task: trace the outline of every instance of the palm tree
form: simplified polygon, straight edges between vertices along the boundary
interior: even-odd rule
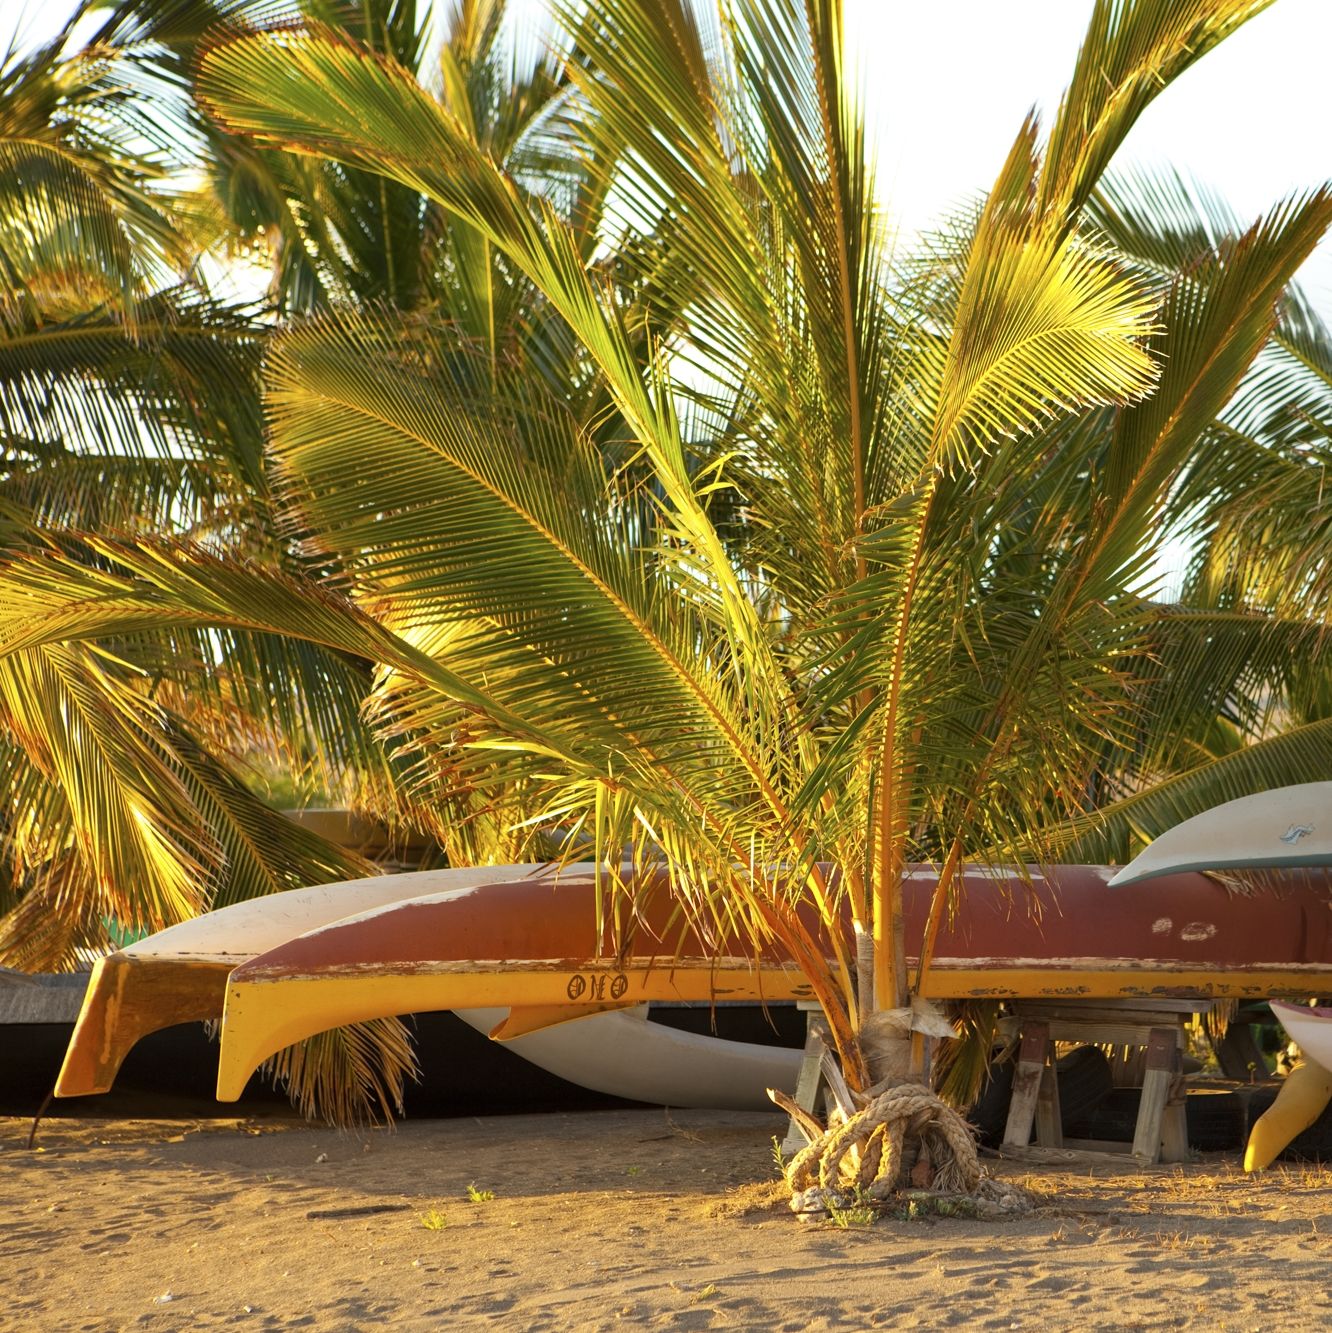
[[[197,114],[189,76],[204,33],[222,23],[299,17],[299,7],[234,0],[187,0],[166,7],[125,0],[104,16],[84,47],[69,53],[69,33],[99,5],[85,4],[59,40],[6,66],[8,187],[4,258],[15,292],[11,336],[0,349],[0,410],[6,411],[6,453],[1,477],[6,552],[48,549],[59,531],[175,532],[243,559],[337,583],[339,567],[301,552],[284,523],[262,456],[258,370],[275,314],[375,302],[416,318],[416,341],[490,376],[499,357],[523,356],[563,382],[573,382],[572,349],[485,243],[413,191],[367,174],[241,143]],[[0,742],[5,746],[5,886],[0,898],[0,959],[28,968],[65,967],[114,940],[258,893],[367,871],[361,859],[294,828],[253,793],[255,761],[299,771],[379,815],[431,829],[456,858],[511,860],[513,793],[452,790],[435,765],[417,774],[405,744],[371,739],[360,714],[371,680],[365,659],[264,634],[211,630],[42,649],[7,660],[0,681]],[[599,216],[579,163],[561,159],[559,133],[542,126],[565,89],[561,65],[539,59],[525,73],[512,66],[502,34],[503,5],[463,5],[438,56],[449,94],[465,110],[472,131],[519,170],[542,169],[559,181],[591,234]],[[343,1120],[375,1103],[388,1110],[410,1065],[405,1034],[396,1023],[318,1043],[315,1060],[291,1051],[277,1065],[300,1101]],[[233,249],[264,243],[274,258],[270,310],[227,305],[207,293],[198,264],[202,244],[218,238]],[[414,5],[308,6],[402,61],[427,59],[427,24]],[[203,178],[204,187],[184,194],[170,183],[185,170]],[[591,385],[587,413],[605,415]]]
[[[530,822],[666,863],[685,912],[780,942],[807,973],[853,1089],[923,1073],[923,1045],[902,1036],[965,859],[1011,860],[1143,829],[1130,812],[1095,821],[1086,813],[1118,795],[1170,814],[1255,779],[1253,745],[1161,789],[1150,784],[1180,765],[1168,737],[1237,710],[1247,740],[1265,698],[1311,699],[1326,672],[1293,578],[1281,603],[1254,604],[1242,560],[1207,582],[1208,551],[1234,550],[1241,471],[1283,454],[1306,482],[1304,455],[1260,411],[1290,368],[1265,364],[1295,316],[1281,313],[1282,292],[1332,217],[1325,191],[1289,200],[1248,230],[1177,234],[1148,182],[1104,188],[1105,166],[1150,99],[1263,5],[1237,0],[1101,0],[1050,133],[1025,122],[984,203],[907,260],[894,255],[877,203],[856,96],[843,79],[840,5],[740,0],[715,12],[665,0],[612,0],[562,12],[569,88],[553,116],[579,146],[602,221],[589,230],[566,194],[491,154],[460,115],[390,56],[321,27],[222,36],[200,56],[201,99],[218,122],[264,147],[379,176],[427,200],[536,294],[550,345],[572,348],[556,374],[429,334],[390,311],[331,309],[278,335],[268,363],[269,455],[285,503],[312,554],[338,570],[338,586],[217,554],[202,543],[68,534],[63,547],[10,562],[0,631],[8,653],[160,627],[280,634],[378,663],[370,710],[383,734],[409,741],[440,791],[518,792]],[[1147,585],[1163,524],[1203,537],[1188,612],[1161,605]],[[920,858],[939,864],[938,885],[914,976],[908,973],[898,893],[905,865]],[[846,901],[856,930],[827,961],[795,909],[810,902],[830,925]],[[1268,743],[1265,777],[1311,753],[1284,737]],[[1280,652],[1296,640],[1315,648],[1300,679]]]
[[[6,553],[59,548],[62,529],[186,533],[255,558],[282,559],[284,551],[263,466],[259,369],[270,328],[256,311],[214,298],[201,280],[190,219],[171,183],[175,142],[162,128],[169,106],[143,111],[145,68],[134,49],[106,27],[71,53],[66,35],[27,55],[12,53],[0,74],[0,257],[7,278],[0,339],[0,543]],[[247,759],[257,751],[318,759],[328,781],[378,755],[357,715],[369,672],[345,657],[268,637],[170,634],[41,648],[9,657],[0,667],[0,962],[32,970],[66,968],[124,938],[245,897],[370,870],[362,859],[294,826],[252,792]],[[403,1033],[393,1024],[317,1042],[313,1061],[293,1053],[277,1063],[298,1097],[347,1109],[377,1082],[386,1107],[411,1064]]]

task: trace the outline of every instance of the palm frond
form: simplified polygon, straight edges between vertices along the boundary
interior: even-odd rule
[[[361,857],[292,822],[257,798],[215,758],[206,752],[180,725],[170,726],[166,738],[179,775],[197,811],[199,823],[216,842],[221,856],[209,877],[208,910],[214,910],[242,900],[284,890],[375,874],[374,867]]]
[[[152,706],[143,696],[119,686],[114,663],[100,662],[95,653],[71,644],[7,656],[0,671],[0,702],[6,734],[22,741],[30,763],[64,795],[70,835],[104,904],[128,927],[158,930],[198,913],[207,902],[207,854],[192,837],[189,799],[179,779],[152,742]],[[38,870],[11,833],[11,846],[34,871]]]
[[[123,53],[111,46],[90,47],[66,55],[63,35],[34,53],[12,57],[0,71],[0,265],[11,288],[21,291],[50,272],[85,272],[104,283],[128,313],[139,290],[185,269],[191,254],[162,185],[165,163],[152,119],[138,120],[123,80]]]
[[[671,510],[671,523],[689,548],[691,561],[704,569],[754,677],[779,693],[782,687],[753,608],[697,496],[682,447],[662,366],[641,367],[617,306],[587,270],[576,234],[544,202],[528,200],[468,139],[455,120],[403,69],[326,32],[260,34],[223,41],[205,53],[201,65],[201,94],[217,116],[233,127],[288,148],[321,153],[386,175],[418,189],[483,234],[540,289],[573,330],[604,377],[615,404],[650,462]],[[253,96],[257,81],[289,89],[291,98],[282,108]],[[372,142],[367,128],[378,126],[385,132]],[[290,77],[296,68],[303,73],[297,84]]]
[[[0,429],[7,438],[0,460],[0,492],[52,522],[115,527],[158,518],[160,527],[182,526],[221,514],[253,512],[266,497],[258,384],[264,334],[250,312],[222,306],[181,288],[141,297],[132,321],[83,284],[55,281],[39,295],[0,306]]]
[[[1040,831],[1030,844],[1043,858],[1113,863],[1126,863],[1145,844],[1182,821],[1222,803],[1254,793],[1332,775],[1332,720],[1323,718],[1202,763],[1160,781],[1097,810]]]
[[[1147,106],[1176,78],[1269,4],[1268,0],[1097,0],[1070,85],[1063,98],[1050,137],[1048,164],[1039,188],[1041,209],[1064,214],[1070,223],[1075,220],[1121,143]]]
[[[399,1019],[389,1018],[332,1029],[277,1053],[261,1072],[285,1088],[300,1112],[308,1119],[319,1115],[341,1128],[382,1121],[391,1124],[395,1114],[402,1114],[405,1081],[418,1077],[418,1066],[409,1031]]]

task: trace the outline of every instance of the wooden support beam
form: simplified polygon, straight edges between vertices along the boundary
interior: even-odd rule
[[[820,1114],[818,1105],[825,1081],[824,1057],[830,1055],[829,1040],[830,1033],[818,1003],[800,1002],[797,1007],[806,1013],[807,1030],[803,1056],[795,1093],[795,1102],[803,1110],[816,1117]],[[791,1117],[781,1150],[784,1157],[790,1157],[811,1141],[804,1128],[795,1117]]]
[[[1182,1092],[1179,1088],[1181,1067],[1177,1028],[1152,1028],[1147,1045],[1146,1070],[1133,1147],[1133,1157],[1150,1165],[1162,1159],[1170,1161],[1185,1161],[1188,1155],[1187,1128]]]
[[[1040,1020],[1024,1021],[1017,1066],[1014,1076],[1008,1117],[1003,1142],[1005,1147],[1026,1147],[1030,1141],[1050,1052],[1049,1024]]]
[[[1052,1049],[1040,1079],[1035,1118],[1037,1144],[1043,1147],[1059,1148],[1063,1146],[1062,1121],[1058,1090],[1057,1073]]]

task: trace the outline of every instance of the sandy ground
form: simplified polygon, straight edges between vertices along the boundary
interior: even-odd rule
[[[36,1152],[24,1151],[27,1122],[0,1119],[0,1329],[15,1330],[370,1329],[866,1329],[870,1328],[1055,1329],[1184,1328],[1310,1330],[1332,1328],[1332,1171],[1297,1166],[1246,1179],[1231,1157],[1212,1157],[1184,1168],[1050,1168],[992,1162],[1039,1195],[1037,1211],[1015,1221],[885,1217],[862,1229],[802,1225],[773,1204],[772,1115],[646,1110],[432,1121],[347,1136],[282,1119],[220,1122],[57,1120],[43,1123]]]

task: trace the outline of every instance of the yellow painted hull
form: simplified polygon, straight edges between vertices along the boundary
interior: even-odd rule
[[[765,1000],[771,1002],[811,999],[810,987],[796,969],[730,970],[703,962],[699,966],[595,972],[554,969],[505,969],[288,978],[276,983],[248,983],[234,980],[227,988],[217,1089],[220,1102],[239,1098],[254,1070],[277,1051],[326,1029],[380,1017],[435,1010],[509,1007],[516,1014],[530,1007],[564,1006],[575,1016],[581,1007],[570,1000],[570,991],[601,982],[604,995],[616,984],[615,1005],[626,1008],[651,1001]]]

